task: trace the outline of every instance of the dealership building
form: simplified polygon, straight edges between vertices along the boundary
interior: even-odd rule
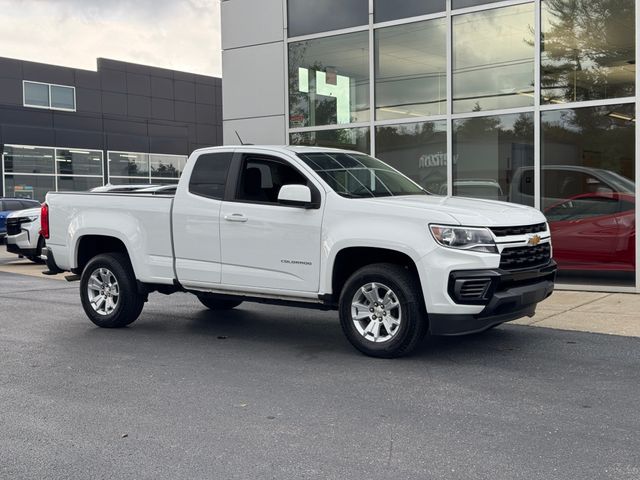
[[[388,162],[433,193],[472,196],[520,203],[542,209],[549,219],[554,243],[554,255],[560,264],[559,283],[564,286],[609,291],[640,292],[640,276],[636,267],[637,229],[636,199],[638,133],[636,119],[637,48],[638,14],[634,0],[312,0],[222,0],[223,93],[224,143],[238,143],[237,133],[247,143],[318,145],[345,148],[366,152]]]
[[[106,184],[176,183],[188,156],[195,148],[222,144],[221,79],[207,76],[105,59],[97,59],[97,72],[5,58],[0,58],[0,150],[2,157],[0,180],[0,192],[3,196],[32,198],[42,201],[48,191],[65,190],[81,191]]]

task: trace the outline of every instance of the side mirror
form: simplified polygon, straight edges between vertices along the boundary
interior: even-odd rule
[[[305,185],[292,184],[288,185],[282,185],[278,194],[278,202],[287,205],[309,207],[311,206],[311,191],[309,187]]]

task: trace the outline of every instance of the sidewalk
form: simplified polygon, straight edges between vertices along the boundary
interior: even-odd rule
[[[555,291],[551,297],[538,305],[536,316],[529,318],[525,318],[509,323],[516,324],[558,329],[626,336],[640,337],[640,294],[627,294],[569,291]],[[20,259],[15,255],[7,253],[4,245],[0,245],[0,272],[19,274],[64,281],[64,275],[44,276],[41,272],[47,269],[44,265],[35,264],[25,259]]]

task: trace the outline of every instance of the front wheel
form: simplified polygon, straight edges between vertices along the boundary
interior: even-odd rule
[[[359,269],[348,279],[341,293],[339,308],[341,325],[346,336],[355,348],[369,356],[385,358],[394,358],[409,354],[415,349],[426,332],[428,327],[419,283],[415,275],[404,267],[393,264],[373,264]]]
[[[127,255],[119,253],[110,253],[96,256],[88,262],[83,271],[80,283],[80,292],[82,304],[86,314],[93,323],[100,327],[107,328],[119,328],[130,324],[138,318],[144,306],[144,297],[138,292],[134,273]]]

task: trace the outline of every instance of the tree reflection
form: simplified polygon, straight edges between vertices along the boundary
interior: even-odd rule
[[[635,55],[634,0],[543,0],[543,24],[541,70],[541,77],[543,102],[557,103],[629,96],[634,95]]]

